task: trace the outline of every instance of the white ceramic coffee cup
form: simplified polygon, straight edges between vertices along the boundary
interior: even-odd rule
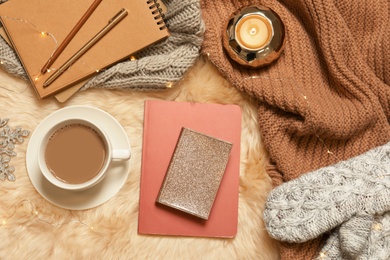
[[[59,188],[67,190],[84,190],[92,187],[102,181],[109,170],[113,161],[122,160],[128,160],[130,157],[130,151],[126,149],[114,149],[111,144],[110,139],[103,129],[97,124],[91,121],[85,119],[77,118],[73,118],[71,119],[67,119],[57,124],[50,128],[44,136],[39,146],[38,151],[38,163],[41,171],[45,178],[51,183]],[[73,125],[75,124],[80,124],[89,127],[97,132],[100,136],[104,143],[106,153],[104,163],[99,172],[91,179],[83,183],[73,184],[62,181],[55,177],[48,167],[46,162],[45,155],[46,146],[51,136],[58,130],[68,125]]]

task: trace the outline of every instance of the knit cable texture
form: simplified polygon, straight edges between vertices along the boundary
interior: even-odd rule
[[[304,0],[290,1],[286,0],[276,1],[268,0],[256,1],[241,0],[213,1],[201,0],[201,7],[206,29],[202,52],[207,53],[210,59],[227,79],[235,86],[259,100],[259,125],[264,142],[270,153],[271,163],[275,165],[274,170],[267,170],[275,184],[294,179],[304,173],[354,157],[390,141],[390,72],[389,68],[390,52],[386,46],[390,43],[390,2],[386,0],[344,1]],[[286,30],[286,42],[284,50],[279,59],[269,66],[257,69],[252,69],[239,65],[229,58],[222,45],[222,36],[230,16],[236,10],[250,4],[263,4],[276,12],[284,22]]]
[[[165,20],[171,35],[165,40],[146,48],[135,55],[138,60],[129,60],[121,62],[103,71],[89,80],[83,87],[82,90],[89,88],[130,89],[147,90],[165,89],[167,82],[175,82],[181,79],[186,71],[192,66],[198,56],[203,39],[204,27],[201,17],[199,2],[198,0],[186,0],[182,1],[174,0],[166,0],[167,12],[165,15]],[[14,75],[27,79],[25,72],[20,62],[14,52],[3,39],[0,39],[0,58],[3,62],[2,65],[5,70]],[[0,4],[7,1],[0,0]]]
[[[390,253],[390,142],[382,146],[373,149],[361,155],[334,165],[322,168],[302,176],[292,181],[280,185],[271,192],[267,200],[264,215],[264,220],[268,231],[273,238],[283,241],[292,242],[306,242],[336,228],[324,247],[322,251],[329,255],[338,255],[343,257],[335,259],[388,259]]]
[[[340,227],[339,231],[333,231],[323,248],[321,254],[317,259],[319,260],[324,259],[373,260],[371,259],[380,260],[385,260],[390,259],[390,212],[386,212],[385,214],[373,217],[371,216],[357,216],[348,221]],[[360,232],[355,227],[361,227]]]
[[[276,186],[312,171],[359,155],[375,147],[380,146],[390,141],[390,43],[390,2],[386,0],[364,0],[360,1],[348,0],[339,1],[335,0],[262,0],[258,1],[252,0],[201,0],[202,15],[206,26],[206,30],[201,51],[206,54],[224,76],[236,87],[258,100],[258,120],[264,143],[269,152],[270,162],[267,168],[267,172]],[[239,65],[231,59],[223,49],[222,36],[230,15],[244,6],[254,4],[264,5],[275,11],[283,20],[286,30],[286,42],[284,50],[279,59],[266,68],[250,69]],[[303,244],[281,243],[281,259],[313,259],[313,255],[317,254],[322,242],[321,237]]]

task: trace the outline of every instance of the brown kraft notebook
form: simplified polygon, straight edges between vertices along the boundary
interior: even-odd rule
[[[76,84],[96,74],[101,70],[109,67],[148,46],[169,36],[169,33],[162,20],[158,9],[155,5],[155,1],[149,0],[103,0],[51,67],[50,73],[40,74],[40,70],[58,46],[69,33],[80,18],[93,2],[93,0],[58,0],[54,1],[40,0],[29,1],[19,0],[12,0],[0,5],[0,19],[9,38],[27,73],[31,82],[40,98],[48,97]],[[66,71],[48,87],[44,88],[43,84],[48,77],[91,39],[96,33],[100,31],[121,8],[125,8],[128,12],[127,16],[90,49]]]

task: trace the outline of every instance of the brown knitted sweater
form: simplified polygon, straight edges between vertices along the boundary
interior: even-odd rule
[[[208,54],[210,59],[233,85],[259,99],[259,126],[266,146],[269,151],[272,166],[267,170],[275,185],[288,181],[308,172],[358,155],[374,147],[390,141],[390,2],[386,0],[268,0],[261,1],[214,0],[200,0],[206,31],[202,52]],[[233,12],[243,6],[256,3],[269,7],[279,14],[286,26],[286,43],[284,51],[277,61],[266,68],[254,69],[245,68],[233,62],[223,50],[222,36],[227,20]],[[321,238],[303,244],[281,244],[281,259],[309,259],[315,257]]]

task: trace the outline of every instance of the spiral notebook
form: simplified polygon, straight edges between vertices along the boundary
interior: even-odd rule
[[[43,0],[10,0],[0,6],[0,20],[37,93],[40,98],[48,97],[76,84],[96,74],[100,71],[128,58],[133,54],[150,45],[168,37],[169,33],[161,16],[161,10],[156,5],[154,0],[103,0],[87,21],[52,66],[51,72],[41,75],[40,70],[58,46],[93,2],[93,0],[57,0],[53,1]],[[108,23],[108,22],[121,8],[125,8],[129,13],[126,17],[55,81],[48,87],[44,88],[43,83],[52,73],[64,63]]]

